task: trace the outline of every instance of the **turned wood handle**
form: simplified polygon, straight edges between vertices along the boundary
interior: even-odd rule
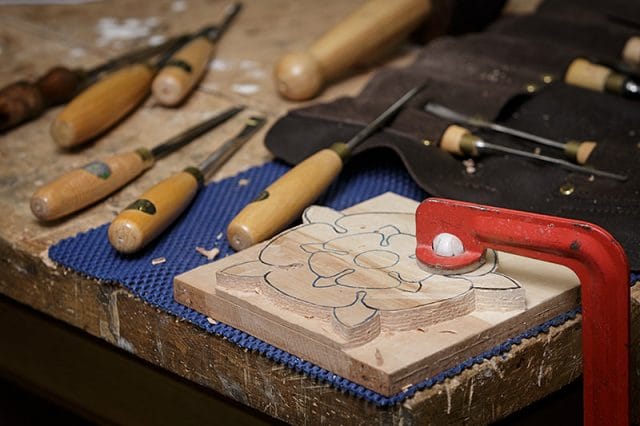
[[[431,11],[432,5],[431,0],[370,0],[362,6],[314,43],[308,51],[286,54],[277,64],[274,71],[277,88],[282,97],[292,100],[305,100],[314,97],[327,82],[339,76],[353,66],[363,62],[375,55],[383,47],[388,47],[391,42],[400,41],[418,27]]]
[[[604,92],[606,89],[607,81],[612,71],[610,68],[594,63],[582,58],[578,58],[573,60],[567,69],[564,79],[567,84],[598,92]]]
[[[64,67],[54,67],[34,83],[26,81],[19,81],[11,84],[0,90],[0,130],[8,129],[28,120],[39,116],[47,107],[68,102],[77,92],[83,80],[80,74]]]
[[[185,209],[196,195],[200,184],[196,174],[186,170],[164,180],[146,192],[137,200],[120,213],[113,221],[108,230],[108,237],[111,244],[118,251],[124,253],[133,253],[139,250],[155,238],[173,222]]]
[[[230,244],[235,250],[242,250],[267,239],[283,229],[294,220],[299,217],[303,210],[316,200],[328,187],[342,169],[343,161],[338,153],[331,149],[323,149],[306,159],[281,177],[262,192],[255,200],[250,203],[232,220],[227,229],[227,237]]]
[[[62,147],[66,148],[78,145],[91,139],[111,127],[141,102],[148,93],[154,71],[146,64],[136,64],[119,70],[97,82],[74,98],[58,116],[51,126],[51,134],[55,142]]]
[[[81,168],[73,170],[61,176],[40,188],[33,194],[30,204],[32,212],[39,220],[46,221],[57,219],[77,211],[107,196],[122,187],[152,165],[153,159],[147,150],[140,150],[111,156],[101,161],[94,161]]]
[[[640,36],[633,36],[628,39],[623,49],[622,56],[623,60],[629,64],[637,67],[640,66]]]
[[[154,78],[152,85],[152,93],[159,103],[166,106],[174,106],[180,103],[193,88],[202,77],[215,49],[215,44],[211,42],[205,37],[198,37],[181,48],[167,63]]]

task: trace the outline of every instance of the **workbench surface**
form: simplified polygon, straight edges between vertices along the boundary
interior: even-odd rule
[[[63,153],[49,137],[49,125],[61,109],[55,107],[35,121],[0,135],[0,292],[14,300],[78,328],[151,363],[276,418],[292,423],[364,424],[383,423],[463,422],[482,423],[502,418],[575,380],[581,374],[580,317],[517,346],[504,356],[487,361],[390,409],[382,409],[333,389],[217,337],[142,302],[117,285],[100,283],[56,266],[48,259],[47,249],[53,243],[111,220],[117,213],[146,188],[189,164],[198,163],[211,148],[194,143],[160,162],[132,184],[102,202],[64,220],[48,224],[37,223],[29,209],[29,200],[35,189],[66,169],[83,165],[93,159],[140,146],[150,147],[216,111],[238,103],[268,116],[270,125],[288,109],[301,105],[282,101],[275,92],[270,73],[277,58],[288,51],[304,49],[340,18],[360,4],[359,0],[323,2],[311,0],[247,0],[243,11],[219,44],[213,64],[196,93],[178,109],[162,108],[150,100],[118,127],[83,149]],[[108,0],[79,5],[28,5],[0,6],[0,87],[23,77],[32,80],[56,64],[90,67],[156,35],[172,35],[194,30],[219,19],[227,2],[208,0],[138,2],[131,0]],[[262,143],[265,128],[213,177],[216,181],[271,159]],[[640,286],[633,287],[632,292],[632,408],[640,407],[637,384],[640,373]],[[357,94],[371,75],[371,70],[362,70],[325,90],[319,101]],[[148,35],[132,40],[117,38],[104,19],[111,17],[121,24],[128,18],[140,19],[139,26],[149,30]],[[407,47],[389,60],[392,67],[407,64],[415,54],[415,48]],[[237,117],[236,127],[225,128],[229,137],[241,123]]]

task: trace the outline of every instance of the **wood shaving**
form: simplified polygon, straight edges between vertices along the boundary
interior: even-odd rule
[[[164,257],[159,257],[151,260],[151,264],[155,266],[156,265],[161,264],[166,262],[166,258]]]
[[[250,180],[248,179],[243,179],[245,178],[238,180],[238,186],[247,186],[250,182]]]
[[[196,247],[195,250],[199,253],[204,256],[209,260],[213,260],[219,253],[220,252],[219,248],[215,247],[211,248],[213,249],[208,250],[202,247]]]
[[[208,323],[213,324],[211,325],[215,325],[219,323],[218,322],[212,318],[208,317],[206,319]]]

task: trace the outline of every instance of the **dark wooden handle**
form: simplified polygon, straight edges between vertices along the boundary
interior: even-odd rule
[[[82,76],[78,73],[63,67],[54,67],[34,83],[26,81],[19,81],[11,84],[0,90],[0,130],[8,129],[28,120],[35,118],[41,114],[47,107],[68,102],[77,92],[82,82]]]

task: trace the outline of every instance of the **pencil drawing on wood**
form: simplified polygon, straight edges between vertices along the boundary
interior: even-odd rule
[[[358,346],[375,339],[381,332],[413,330],[456,318],[477,310],[514,311],[525,309],[525,291],[515,280],[497,272],[498,262],[497,254],[493,251],[488,252],[483,263],[475,270],[463,274],[439,275],[421,267],[415,256],[415,220],[413,214],[376,212],[368,213],[343,214],[328,208],[314,206],[305,211],[301,225],[279,235],[261,249],[256,260],[231,265],[217,273],[217,285],[223,288],[259,291],[275,305],[306,317],[322,319],[330,323],[332,330],[344,338],[348,347]]]

